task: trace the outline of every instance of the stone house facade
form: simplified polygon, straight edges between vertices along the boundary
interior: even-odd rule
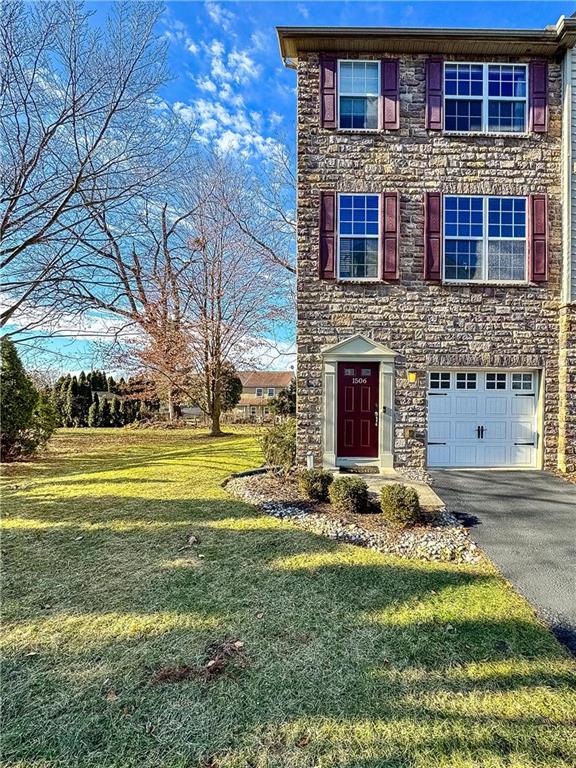
[[[329,467],[368,466],[422,469],[427,466],[569,467],[574,414],[573,368],[566,344],[574,328],[564,292],[566,264],[563,236],[563,58],[575,31],[570,19],[541,31],[278,29],[282,56],[298,72],[298,269],[297,310],[298,460],[302,465],[311,452],[315,464]]]
[[[564,228],[564,259],[562,304],[560,312],[560,375],[559,468],[563,471],[574,473],[576,469],[576,175],[575,171],[576,155],[576,54],[573,41],[567,49],[563,59],[563,142],[562,165]],[[576,18],[567,19],[569,24],[576,25]]]

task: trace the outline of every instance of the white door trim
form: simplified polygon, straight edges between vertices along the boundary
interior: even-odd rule
[[[377,464],[380,469],[393,468],[394,402],[394,359],[397,353],[361,334],[356,335],[328,347],[322,349],[323,369],[322,447],[324,468],[335,469],[341,466]],[[378,441],[378,457],[374,459],[340,459],[337,455],[337,371],[339,362],[363,362],[379,362],[379,407],[380,411]]]

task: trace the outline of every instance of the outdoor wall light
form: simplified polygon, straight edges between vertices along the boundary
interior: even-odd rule
[[[411,383],[416,383],[418,378],[418,374],[416,370],[408,370],[407,373],[408,381]]]

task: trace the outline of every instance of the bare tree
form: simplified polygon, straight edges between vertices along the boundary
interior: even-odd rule
[[[71,0],[64,2],[27,3],[4,0],[0,25],[0,256],[6,305],[0,316],[0,326],[8,322],[30,302],[46,317],[63,311],[58,289],[63,277],[79,270],[78,240],[87,241],[96,228],[92,208],[110,213],[155,183],[185,149],[189,135],[157,98],[158,87],[167,80],[165,41],[158,40],[153,29],[163,8],[155,3],[115,2],[104,27],[95,28],[82,4]]]
[[[132,337],[123,347],[137,370],[160,383],[172,413],[173,398],[183,396],[198,405],[210,416],[212,434],[220,434],[223,380],[230,365],[254,365],[267,339],[273,338],[274,324],[286,318],[287,271],[267,258],[251,234],[252,221],[246,208],[242,185],[243,169],[226,158],[211,156],[199,160],[184,173],[179,187],[173,186],[170,199],[159,204],[144,200],[133,206],[131,217],[124,207],[121,220],[94,205],[90,208],[94,225],[100,232],[99,242],[93,237],[81,242],[86,251],[79,273],[62,280],[60,289],[65,292],[68,307],[88,307],[118,317]]]
[[[296,275],[296,205],[295,200],[296,190],[295,161],[285,144],[279,142],[270,154],[254,167],[245,166],[240,188],[241,194],[229,212],[245,235],[250,239],[259,250],[263,258],[269,260],[273,265],[281,267],[292,275]]]

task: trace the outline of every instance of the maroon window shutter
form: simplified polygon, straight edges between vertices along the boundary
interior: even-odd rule
[[[533,282],[543,282],[547,280],[547,228],[547,194],[531,194],[528,199],[529,209],[528,221],[529,225],[528,250],[529,280]]]
[[[336,193],[332,192],[321,192],[320,203],[320,245],[319,276],[323,279],[335,279],[335,235],[336,213]]]
[[[529,73],[529,113],[530,117],[529,121],[530,129],[535,132],[546,132],[548,129],[548,64],[546,60],[535,60],[530,62]]]
[[[443,126],[443,59],[433,58],[427,60],[426,65],[426,128],[433,130],[442,130]]]
[[[396,192],[386,192],[381,195],[381,210],[382,272],[383,281],[393,281],[398,280],[399,276],[399,194]]]
[[[399,128],[399,59],[382,59],[380,68],[381,74],[382,128],[391,130]]]
[[[424,280],[437,282],[441,280],[441,261],[442,239],[442,195],[438,192],[427,192],[425,195],[425,214],[424,261]]]
[[[330,129],[335,129],[337,126],[337,61],[336,57],[323,54],[320,57],[320,98],[321,126]]]

